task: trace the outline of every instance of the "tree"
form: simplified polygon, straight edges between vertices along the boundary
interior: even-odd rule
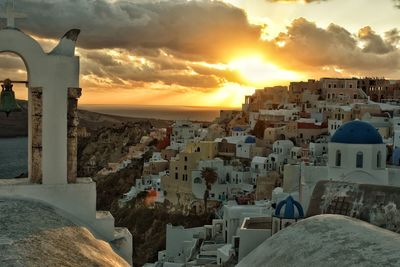
[[[201,172],[201,176],[204,180],[206,185],[206,189],[204,193],[203,199],[204,199],[205,212],[207,212],[207,202],[210,195],[209,191],[211,190],[211,186],[217,181],[218,176],[216,172],[213,168],[207,167],[205,168],[203,168]]]

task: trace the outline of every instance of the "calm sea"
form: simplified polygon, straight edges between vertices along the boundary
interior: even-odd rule
[[[181,120],[204,121],[212,121],[219,116],[219,112],[221,109],[228,110],[235,110],[231,108],[217,107],[203,107],[181,106],[143,106],[121,105],[80,105],[79,108],[95,112],[107,114],[127,117],[140,118],[152,118],[166,120]]]
[[[21,137],[17,138],[0,138],[0,178],[13,178],[18,176],[28,171],[27,163],[28,151],[28,142],[26,137]]]

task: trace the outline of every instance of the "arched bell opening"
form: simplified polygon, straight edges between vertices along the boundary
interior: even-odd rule
[[[0,92],[1,92],[0,99],[0,138],[9,137],[1,140],[0,161],[0,179],[8,178],[23,177],[28,177],[29,167],[29,136],[28,132],[29,126],[29,109],[28,100],[29,96],[28,83],[28,69],[22,57],[12,52],[2,52],[0,55],[0,85],[1,83]]]
[[[2,89],[2,93],[6,90],[12,90],[13,98],[8,94],[7,99],[0,98],[0,111],[0,116],[3,115],[3,120],[10,122],[14,119],[14,125],[21,122],[16,120],[25,120],[24,124],[26,128],[27,138],[27,153],[25,153],[28,159],[24,161],[28,170],[18,175],[19,178],[29,178],[30,182],[35,183],[42,183],[42,88],[33,88],[29,86],[30,77],[29,66],[22,55],[6,50],[0,52],[0,62],[3,58],[4,67],[0,64],[6,71],[2,73],[0,78]],[[13,106],[13,104],[5,104],[3,103],[16,100],[17,109],[4,108],[4,105]],[[8,178],[16,178],[15,177],[6,177]]]

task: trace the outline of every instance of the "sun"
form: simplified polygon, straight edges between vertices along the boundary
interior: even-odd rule
[[[268,86],[275,85],[280,82],[285,81],[290,81],[302,79],[300,75],[292,71],[284,70],[273,64],[265,61],[263,57],[259,55],[252,55],[250,56],[243,57],[232,60],[228,65],[229,69],[236,71],[238,71],[243,80],[250,86]]]

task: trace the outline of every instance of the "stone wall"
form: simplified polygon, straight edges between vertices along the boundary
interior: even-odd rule
[[[31,131],[31,137],[32,139],[31,146],[32,151],[30,169],[30,178],[32,183],[42,183],[42,87],[36,87],[31,89]]]
[[[68,143],[67,154],[67,171],[68,169],[67,177],[68,183],[76,183],[77,175],[77,155],[78,143],[77,145],[78,127],[79,121],[77,109],[78,103],[78,99],[81,95],[81,88],[68,88],[68,112],[67,116],[68,126],[68,140],[67,145]]]
[[[359,184],[335,181],[320,181],[316,185],[311,198],[307,214],[307,217],[323,214],[339,214],[353,217],[395,232],[399,232],[400,226],[400,187],[385,186],[366,184]]]

